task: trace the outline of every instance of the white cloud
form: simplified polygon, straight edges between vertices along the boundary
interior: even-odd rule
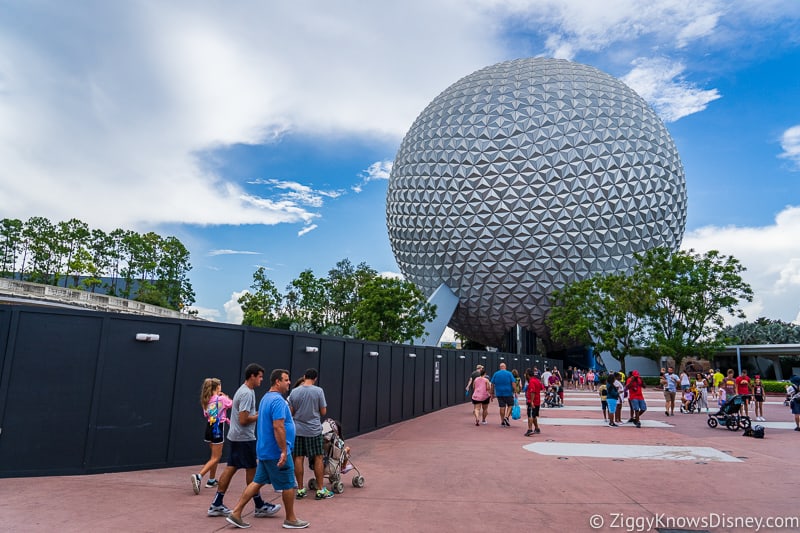
[[[345,3],[313,5],[245,0],[232,5],[206,1],[83,3],[52,2],[13,7],[0,21],[0,212],[9,217],[47,216],[55,221],[76,216],[95,228],[142,228],[162,223],[217,224],[251,224],[308,223],[317,216],[303,191],[292,190],[291,202],[254,195],[206,167],[198,154],[232,144],[270,142],[289,131],[318,136],[345,133],[399,139],[425,104],[455,79],[502,57],[502,47],[477,2]]]
[[[780,154],[780,157],[790,159],[794,164],[796,169],[800,171],[800,125],[796,125],[786,130],[781,137],[781,146],[784,152]]]
[[[210,250],[208,253],[209,256],[230,255],[261,255],[261,252],[249,251],[243,251],[227,249],[218,249],[214,250]]]
[[[495,2],[496,9],[507,10],[515,16],[517,23],[545,34],[545,43],[547,54],[557,58],[572,59],[581,51],[595,52],[643,39],[648,39],[671,48],[683,48],[692,42],[710,36],[727,8],[726,3],[719,0],[710,0],[702,2],[686,2],[679,0],[655,0],[644,2],[633,0],[611,0],[600,2],[593,0],[529,0],[508,5],[504,2]]]
[[[302,236],[312,231],[318,227],[315,223],[305,227],[298,231],[298,236]]]
[[[364,186],[371,181],[378,180],[389,180],[393,165],[393,161],[376,161],[358,175],[362,179],[358,184],[353,186],[352,190],[359,194],[362,191]]]
[[[243,317],[243,311],[237,300],[250,291],[245,290],[237,292],[233,292],[230,299],[224,303],[223,308],[225,312],[225,322],[232,324],[241,324]]]
[[[282,193],[278,195],[279,199],[288,203],[298,204],[315,208],[323,207],[323,198],[336,198],[345,193],[341,190],[316,190],[306,185],[296,182],[273,179],[259,179],[249,181],[248,184],[259,185],[266,185],[272,189],[276,189],[289,192]]]
[[[685,68],[681,63],[661,58],[651,59],[640,58],[633,62],[634,67],[628,74],[620,79],[632,88],[643,98],[650,103],[662,119],[667,122],[673,122],[685,116],[704,110],[710,102],[720,98],[720,94],[716,89],[704,90],[694,87],[682,77]]]
[[[699,252],[715,249],[724,254],[736,257],[748,269],[742,276],[751,286],[755,294],[754,301],[743,306],[749,321],[761,317],[767,308],[770,314],[767,318],[800,322],[800,239],[796,239],[800,231],[800,206],[788,206],[776,216],[774,224],[761,227],[705,227],[686,234],[683,243],[683,249],[692,248]]]

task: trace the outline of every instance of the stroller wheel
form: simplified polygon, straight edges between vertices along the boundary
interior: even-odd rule
[[[364,477],[359,475],[352,477],[352,483],[354,487],[359,488],[363,488],[365,483]]]
[[[311,490],[316,490],[317,488],[316,483],[316,479],[312,477],[308,482],[308,488]]]
[[[718,422],[716,418],[712,417],[709,417],[707,421],[708,426],[713,429],[714,427],[715,429],[718,425]]]
[[[739,425],[738,421],[734,418],[727,418],[725,422],[726,428],[731,431],[735,431],[739,429]]]
[[[340,481],[339,481],[332,484],[332,488],[334,493],[341,494],[344,490],[344,484]]]
[[[749,429],[751,426],[751,420],[749,417],[745,416],[746,417],[741,417],[739,420],[739,428],[744,429]]]

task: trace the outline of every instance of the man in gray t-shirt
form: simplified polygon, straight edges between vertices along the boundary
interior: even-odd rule
[[[264,369],[259,365],[254,363],[247,366],[245,370],[245,380],[233,397],[230,416],[230,427],[227,438],[230,444],[228,465],[220,477],[215,497],[207,512],[208,516],[227,516],[232,512],[223,504],[223,499],[232,478],[238,469],[243,468],[246,473],[246,480],[248,484],[254,479],[257,465],[256,448],[256,423],[258,419],[256,397],[254,389],[262,384]],[[254,517],[265,517],[272,516],[280,510],[280,505],[264,501],[258,493],[253,499],[256,506]]]
[[[314,473],[316,480],[316,499],[325,499],[333,497],[333,493],[328,489],[324,487],[324,480],[322,424],[321,418],[327,414],[327,406],[323,390],[315,385],[318,375],[317,370],[312,368],[305,371],[303,383],[291,391],[288,401],[296,427],[296,436],[293,449],[294,466],[298,487],[297,498],[304,498],[307,492],[303,484],[304,472],[304,458],[308,457],[313,461]]]

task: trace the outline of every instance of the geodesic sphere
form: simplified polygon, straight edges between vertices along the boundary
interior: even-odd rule
[[[495,64],[464,77],[435,98],[415,121],[402,142],[393,166],[388,187],[386,213],[390,242],[401,272],[429,296],[443,282],[460,298],[450,326],[467,337],[489,345],[500,345],[507,331],[519,324],[547,337],[544,321],[552,291],[596,273],[628,270],[635,254],[660,245],[677,250],[683,235],[686,217],[686,191],[684,174],[677,150],[662,122],[644,100],[622,82],[594,68],[563,60],[528,58]]]

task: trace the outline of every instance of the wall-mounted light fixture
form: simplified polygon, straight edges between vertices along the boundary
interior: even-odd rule
[[[500,359],[501,361],[505,359],[504,357],[499,357],[499,361]]]
[[[137,333],[135,337],[135,341],[146,342],[152,342],[159,341],[160,337],[159,334],[143,333]]]
[[[368,356],[372,357],[376,357],[379,356],[379,352],[377,351],[369,351],[368,354]]]
[[[443,357],[442,354],[437,354],[436,357],[437,359],[441,359]]]
[[[485,360],[488,358],[485,356],[481,356],[482,361],[483,360]]]
[[[465,359],[465,356],[464,355],[460,355],[459,358],[461,359]]]
[[[417,354],[415,353],[409,353],[408,356],[410,358],[416,358],[417,356]]]
[[[305,348],[305,352],[308,353],[317,353],[319,350],[319,348],[314,346],[306,346]]]

